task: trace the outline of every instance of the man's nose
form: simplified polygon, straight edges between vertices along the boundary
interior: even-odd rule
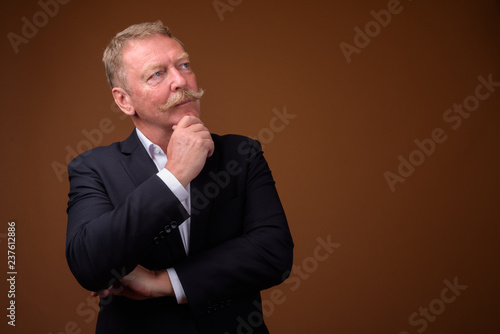
[[[177,69],[171,69],[170,75],[171,79],[171,91],[175,91],[179,89],[185,88],[187,82],[185,78],[183,76]]]

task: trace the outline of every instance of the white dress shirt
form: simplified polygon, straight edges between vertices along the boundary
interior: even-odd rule
[[[156,174],[169,188],[179,200],[189,214],[191,213],[190,192],[190,184],[185,189],[172,173],[165,168],[167,161],[167,156],[159,146],[151,142],[140,130],[136,128],[136,132],[142,144],[157,167],[159,172]],[[178,304],[187,303],[187,299],[181,283],[174,268],[168,268],[167,271],[169,275]],[[178,226],[186,254],[189,254],[190,226],[190,217],[188,219]]]

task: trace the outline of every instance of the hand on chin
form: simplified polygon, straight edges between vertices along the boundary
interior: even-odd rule
[[[197,111],[191,108],[189,109],[176,111],[176,113],[174,121],[174,126],[176,126],[181,120],[182,119],[187,116],[193,116],[199,119],[200,119],[200,113]]]

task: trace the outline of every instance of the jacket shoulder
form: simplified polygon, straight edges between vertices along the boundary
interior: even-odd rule
[[[232,134],[219,135],[217,134],[212,134],[212,138],[214,142],[215,149],[218,153],[225,154],[233,156],[237,155],[246,158],[254,155],[258,152],[262,150],[259,142],[253,139],[242,135]]]
[[[220,144],[220,145],[225,147],[226,146],[232,147],[242,145],[260,146],[260,143],[256,140],[246,136],[235,134],[227,134],[221,135],[212,133],[212,138],[214,142],[214,144]]]
[[[85,165],[92,165],[95,163],[101,163],[104,161],[110,162],[120,157],[124,154],[128,154],[132,152],[137,146],[140,142],[131,136],[125,140],[120,142],[115,142],[109,145],[96,147],[84,152],[77,156],[68,164],[68,168],[75,167],[83,163]]]
[[[82,153],[75,158],[68,164],[68,169],[72,166],[78,165],[83,162],[85,164],[91,164],[94,162],[111,161],[115,158],[117,158],[122,154],[129,154],[135,151],[140,142],[135,131],[132,131],[131,135],[123,141],[119,142],[115,142],[109,145],[96,147]]]

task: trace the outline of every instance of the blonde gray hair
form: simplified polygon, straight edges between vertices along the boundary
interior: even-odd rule
[[[167,36],[179,42],[184,49],[183,43],[172,35],[168,27],[164,26],[161,20],[154,22],[149,22],[132,25],[117,34],[111,41],[105,49],[102,60],[104,64],[105,69],[108,82],[112,88],[117,87],[121,87],[128,91],[128,81],[123,66],[123,52],[128,43],[133,40],[139,40],[148,38],[153,36],[160,35]]]

